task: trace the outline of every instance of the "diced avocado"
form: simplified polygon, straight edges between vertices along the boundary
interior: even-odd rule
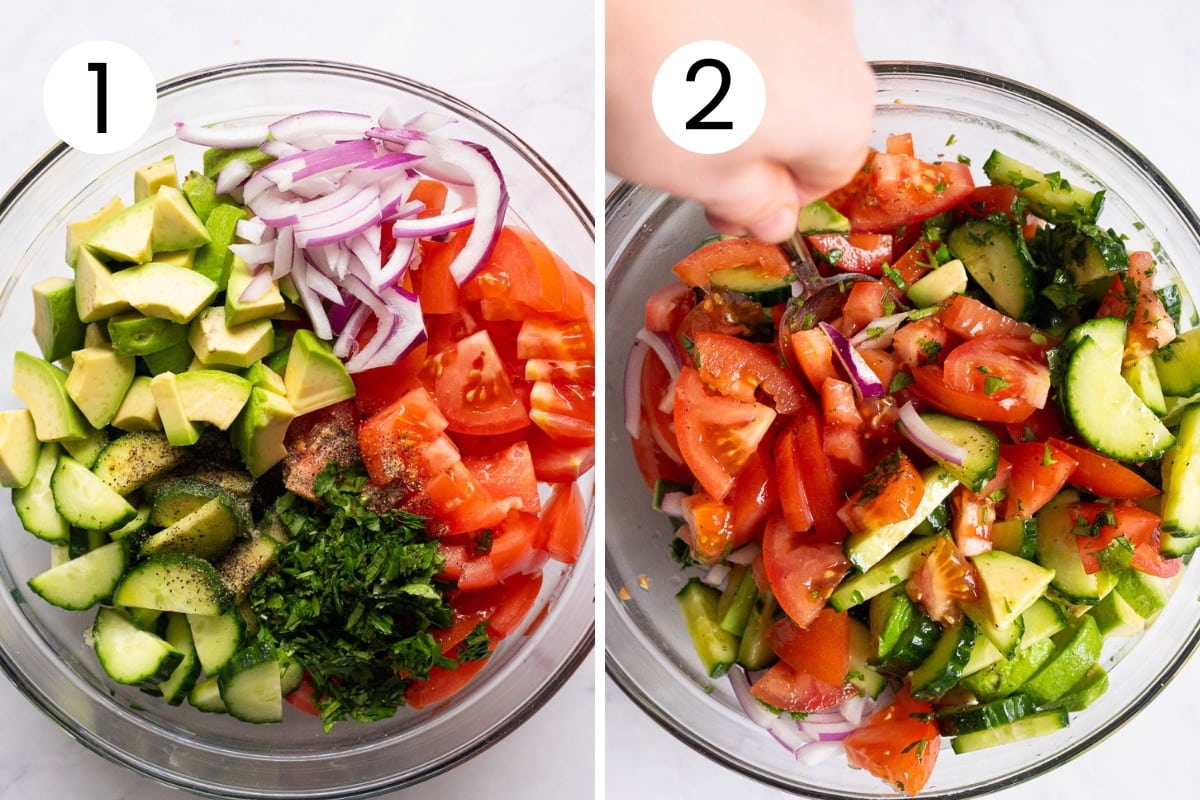
[[[271,281],[267,289],[257,299],[242,301],[241,296],[254,278],[254,271],[239,257],[235,255],[231,258],[230,269],[225,299],[226,323],[234,326],[260,319],[273,317],[283,311],[286,305],[275,281]]]
[[[187,418],[194,422],[200,421],[210,423],[222,430],[227,429],[244,407],[249,397],[252,387],[249,381],[235,374],[219,370],[198,370],[177,374],[175,381]]]
[[[209,278],[223,290],[228,282],[231,254],[227,247],[234,241],[236,222],[247,217],[247,212],[237,206],[221,203],[212,209],[205,223],[206,230],[210,238],[209,242],[198,249],[193,267],[195,271]]]
[[[286,396],[286,386],[282,377],[263,361],[258,361],[247,369],[243,376],[254,386],[259,386],[268,391],[281,395]]]
[[[178,180],[174,157],[169,155],[162,160],[145,165],[136,170],[134,176],[134,199],[138,201],[155,195],[162,186],[178,188]]]
[[[287,364],[290,358],[291,349],[289,345],[270,354],[271,355],[263,359],[262,363],[276,373],[281,374],[285,372]]]
[[[801,234],[824,233],[848,233],[852,230],[849,219],[835,209],[826,200],[817,200],[810,203],[800,210],[797,222],[797,231]]]
[[[23,401],[32,414],[37,438],[42,442],[85,438],[89,429],[86,421],[72,400],[66,388],[67,377],[66,373],[44,360],[19,351],[14,354],[12,393]]]
[[[155,198],[150,196],[121,211],[102,226],[86,241],[85,246],[94,252],[118,261],[138,264],[150,261],[153,251],[152,244],[155,210]]]
[[[219,306],[206,309],[197,316],[190,326],[189,342],[197,358],[206,366],[245,368],[267,356],[271,351],[273,340],[273,330],[270,320],[259,320],[232,328],[227,327],[224,308]]]
[[[33,478],[36,471],[41,444],[37,438],[32,414],[26,409],[0,411],[0,485],[10,488],[19,488],[27,486]]]
[[[287,397],[299,416],[355,396],[355,387],[341,360],[334,356],[329,345],[316,337],[310,330],[298,330],[294,336],[291,348],[291,355],[284,375]]]
[[[1097,662],[1071,690],[1058,701],[1059,705],[1068,712],[1077,712],[1085,709],[1106,692],[1109,685],[1108,672]]]
[[[80,320],[76,307],[74,280],[63,277],[49,277],[33,285],[34,319],[33,333],[44,358],[49,362],[57,361],[83,345],[85,326]]]
[[[1056,649],[1053,655],[1034,676],[1020,688],[1038,704],[1043,706],[1056,701],[1078,683],[1097,662],[1103,645],[1103,639],[1092,616],[1085,614],[1073,628],[1062,632],[1054,637]]]
[[[178,188],[171,186],[161,186],[155,195],[153,217],[152,248],[154,252],[165,252],[197,248],[210,242],[210,236],[204,224],[192,209],[184,195]]]
[[[908,296],[913,305],[921,308],[935,306],[951,296],[965,292],[967,288],[968,278],[965,266],[959,258],[949,261],[917,280],[908,287]]]
[[[1119,590],[1108,593],[1091,611],[1101,635],[1105,637],[1115,636],[1120,637],[1133,635],[1145,629],[1145,621],[1124,598]]]
[[[214,298],[218,290],[215,283],[191,269],[153,262],[122,270],[112,275],[114,284],[122,297],[137,310],[148,316],[169,320],[180,324],[190,322]]]
[[[162,424],[151,386],[151,378],[146,376],[135,376],[121,404],[111,422],[113,426],[128,432],[138,431],[161,430]]]
[[[1165,607],[1168,596],[1166,579],[1156,576],[1149,575],[1138,570],[1129,569],[1122,573],[1116,585],[1116,590],[1139,616],[1148,620]]]
[[[186,371],[195,356],[186,338],[185,340],[159,351],[142,356],[143,362],[151,375],[156,375],[166,372],[180,373]]]
[[[188,419],[179,393],[175,374],[170,372],[157,375],[151,380],[151,388],[168,442],[174,446],[187,446],[195,443],[200,438],[200,429]]]
[[[936,546],[938,539],[934,536],[918,537],[914,536],[899,545],[887,556],[866,572],[847,577],[829,598],[829,605],[837,611],[844,611],[876,596],[909,578]]]
[[[121,355],[134,356],[144,356],[159,352],[178,344],[186,344],[188,329],[186,325],[155,317],[148,317],[136,312],[129,312],[112,317],[108,320],[106,328],[114,351]]]
[[[245,406],[231,427],[231,439],[241,455],[251,476],[259,477],[287,455],[284,439],[289,424],[297,413],[287,398],[258,387],[254,387]]]
[[[76,264],[75,285],[75,296],[77,316],[84,324],[106,319],[130,308],[129,304],[121,295],[113,281],[113,275],[109,270],[91,251],[85,248],[80,250]]]
[[[68,394],[93,427],[102,428],[108,425],[117,411],[134,377],[135,365],[133,357],[118,355],[114,350],[106,348],[85,348],[72,353],[73,366],[64,384]]]
[[[119,214],[125,207],[120,197],[114,196],[100,209],[92,215],[83,219],[67,223],[67,237],[66,258],[67,264],[74,265],[82,245],[107,222]]]
[[[94,466],[100,454],[107,445],[109,440],[106,429],[89,429],[85,438],[64,440],[60,443],[71,457],[86,467],[90,469]]]
[[[1054,571],[1005,552],[995,550],[972,557],[981,585],[981,599],[990,619],[998,628],[1005,628],[1015,620],[1043,594],[1054,577]]]
[[[183,179],[182,190],[193,210],[201,221],[207,223],[210,214],[217,204],[214,181],[198,172],[192,171]]]
[[[864,572],[880,561],[902,541],[939,505],[945,500],[960,482],[939,466],[935,465],[923,470],[924,492],[915,513],[907,519],[885,525],[877,529],[851,534],[845,541],[845,551],[852,564]],[[295,359],[295,346],[289,365],[289,373],[291,369],[291,361]],[[289,383],[289,397],[293,396]]]
[[[157,251],[154,256],[154,262],[161,263],[192,269],[194,265],[196,250],[192,249],[158,253]]]
[[[86,325],[84,331],[84,336],[82,347],[104,347],[111,346],[111,341],[107,333],[106,326],[99,323],[93,322]]]

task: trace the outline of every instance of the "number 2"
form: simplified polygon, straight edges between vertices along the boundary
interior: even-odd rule
[[[706,67],[713,67],[719,72],[721,81],[717,91],[708,103],[685,123],[685,130],[732,130],[733,125],[732,121],[718,121],[708,120],[707,116],[714,111],[727,95],[730,87],[731,75],[729,68],[724,62],[714,58],[702,58],[693,63],[686,74],[686,81],[694,82],[700,70]]]
[[[88,62],[88,71],[97,72],[97,133],[107,133],[107,93],[106,80],[107,64],[103,62]]]

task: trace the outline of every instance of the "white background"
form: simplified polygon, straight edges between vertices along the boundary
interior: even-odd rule
[[[1200,117],[1200,55],[1195,34],[1200,28],[1200,8],[1186,0],[1153,0],[1131,4],[1122,0],[993,0],[987,3],[923,0],[857,0],[855,6],[860,47],[866,59],[903,59],[955,63],[994,72],[1038,87],[1085,111],[1118,133],[1157,165],[1194,207],[1200,207],[1200,164],[1197,160],[1197,121]],[[1180,798],[1196,796],[1196,744],[1200,738],[1200,659],[1193,659],[1148,709],[1106,741],[1058,772],[991,796],[999,800],[1054,798],[1058,800],[1107,800],[1111,798]],[[611,798],[707,797],[764,800],[785,795],[722,769],[674,739],[640,712],[609,679],[606,683],[607,795]]]
[[[441,88],[499,120],[539,151],[589,203],[594,195],[594,8],[588,0],[523,0],[517,3],[417,1],[281,2],[82,0],[7,1],[0,31],[0,190],[8,186],[56,140],[42,112],[42,82],[52,62],[71,45],[98,38],[122,42],[140,53],[160,81],[198,68],[265,57],[313,58],[346,61],[389,70]],[[594,765],[593,727],[595,680],[594,655],[540,712],[507,739],[461,767],[407,791],[386,795],[411,800],[484,796],[497,799],[591,797]],[[68,738],[0,677],[0,800],[40,798],[106,800],[168,800],[182,795],[108,763]]]

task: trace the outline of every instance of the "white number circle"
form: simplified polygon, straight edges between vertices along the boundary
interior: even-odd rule
[[[659,126],[676,145],[697,154],[717,154],[733,150],[750,138],[761,122],[766,107],[766,90],[763,77],[754,61],[742,50],[728,43],[714,40],[702,40],[685,45],[668,56],[657,72],[652,89],[652,107]]]
[[[91,154],[109,154],[125,148],[137,141],[153,121],[157,100],[155,80],[149,67],[139,55],[127,46],[114,42],[96,40],[76,45],[60,55],[48,72],[43,87],[43,103],[47,119],[56,135],[73,147]]]

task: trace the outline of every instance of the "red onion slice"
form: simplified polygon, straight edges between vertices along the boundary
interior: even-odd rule
[[[767,728],[774,738],[786,749],[794,755],[812,741],[795,724],[792,720],[781,717],[777,717]]]
[[[841,332],[826,322],[820,322],[819,326],[829,339],[838,358],[849,375],[856,391],[863,400],[882,397],[886,394],[886,390],[879,378]]]
[[[909,312],[901,312],[876,319],[872,321],[865,327],[850,338],[851,344],[861,349],[884,349],[891,346],[894,335],[899,326],[909,317]]]
[[[666,414],[673,414],[676,400],[676,391],[679,378],[678,373],[670,378],[670,380],[658,405],[659,410]]]
[[[290,275],[301,301],[302,305],[309,317],[315,334],[322,339],[328,340],[332,339],[332,329],[330,323],[320,299],[308,285],[308,274],[313,271],[302,256],[295,259]]]
[[[297,251],[294,244],[293,233],[291,227],[285,227],[280,229],[276,240],[272,274],[273,278],[278,279],[290,273],[297,255]]]
[[[403,127],[388,128],[378,127],[368,128],[363,134],[367,137],[389,143],[406,147],[415,142],[425,142],[428,137],[425,132]]]
[[[441,235],[461,228],[473,222],[475,218],[475,209],[462,209],[451,213],[420,219],[400,219],[393,223],[392,227],[393,237],[398,238],[407,237],[420,238]]]
[[[935,459],[957,466],[962,466],[967,456],[966,448],[959,444],[949,441],[935,432],[918,414],[910,400],[899,411],[899,426],[902,433],[917,446]]]
[[[436,156],[442,163],[457,166],[470,176],[476,195],[476,213],[474,225],[465,245],[449,266],[449,271],[460,286],[475,275],[483,266],[492,251],[499,236],[508,202],[506,186],[499,168],[488,149],[453,140],[436,141]]]
[[[224,167],[219,172],[215,182],[215,191],[218,196],[227,194],[248,179],[253,172],[253,167],[244,159],[238,158],[232,160]]]
[[[239,301],[243,303],[248,303],[256,301],[262,297],[272,286],[273,282],[270,270],[264,268],[258,271],[243,291],[239,297]]]
[[[678,518],[684,518],[682,502],[688,495],[682,492],[668,492],[662,498],[660,504],[660,510],[666,515]]]
[[[269,134],[268,126],[262,125],[228,126],[214,126],[210,127],[176,122],[176,136],[179,140],[198,145],[230,150],[257,146],[266,140]]]
[[[801,731],[810,739],[820,741],[839,741],[858,727],[838,715],[838,720],[829,722],[814,722],[807,718],[799,721],[798,725]]]
[[[249,265],[254,266],[273,262],[276,249],[276,244],[272,241],[255,244],[233,244],[229,246],[229,251],[239,257]]]
[[[259,148],[263,153],[277,159],[288,157],[302,152],[299,148],[285,142],[273,139],[268,139],[261,144]]]
[[[867,706],[867,699],[865,696],[856,694],[842,703],[837,709],[846,720],[846,721],[857,727],[864,719]]]
[[[761,547],[757,542],[752,542],[732,552],[726,557],[726,561],[733,564],[746,565],[752,564],[756,557],[762,552]]]
[[[641,395],[641,375],[643,363],[650,347],[643,341],[636,340],[633,345],[626,363],[624,375],[624,383],[625,427],[630,436],[635,439],[639,438],[642,400]]]
[[[371,231],[377,231],[378,227],[372,227],[349,239],[343,244],[363,266],[369,276],[376,276],[381,268],[381,255],[379,251],[372,249],[365,235]],[[375,286],[375,281],[371,279],[370,284]]]
[[[336,305],[344,305],[344,299],[336,284],[319,268],[307,270],[306,274],[309,287],[320,297]]]
[[[358,303],[347,317],[335,342],[333,348],[334,355],[344,360],[353,356],[358,349],[357,337],[364,326],[366,321],[371,315],[371,309],[364,304]],[[336,308],[348,308],[349,304]]]
[[[397,127],[401,127],[426,133],[432,133],[450,125],[457,124],[458,120],[451,116],[434,111],[423,111]],[[384,124],[382,116],[380,125]]]
[[[730,568],[724,564],[718,563],[711,566],[700,580],[707,585],[715,588],[719,588],[724,584],[730,573]],[[674,517],[679,515],[670,515]]]
[[[664,333],[652,332],[644,328],[637,331],[636,338],[646,343],[656,353],[671,377],[676,380],[680,372],[682,361],[677,349],[670,335]]]
[[[388,261],[376,274],[372,275],[371,285],[378,289],[383,289],[394,285],[400,281],[411,265],[417,248],[415,239],[402,239],[396,241],[395,248]]]
[[[329,137],[362,137],[365,131],[372,126],[373,120],[368,115],[332,110],[312,110],[287,117],[268,125],[269,133],[276,139],[292,144],[301,145]]]
[[[735,697],[750,720],[756,725],[763,728],[769,728],[780,718],[768,710],[751,692],[750,682],[744,669],[740,666],[735,665],[729,669],[727,676],[731,684]]]
[[[317,247],[344,241],[379,223],[381,218],[377,199],[372,199],[369,203],[341,221],[317,228],[297,226],[295,233],[297,242],[304,248]]]
[[[258,218],[252,218],[238,220],[235,226],[235,232],[236,236],[252,244],[260,244],[270,238],[269,234],[273,229],[270,228]]]
[[[794,752],[798,761],[805,766],[816,766],[836,756],[845,755],[845,745],[840,741],[821,741],[807,743]]]

